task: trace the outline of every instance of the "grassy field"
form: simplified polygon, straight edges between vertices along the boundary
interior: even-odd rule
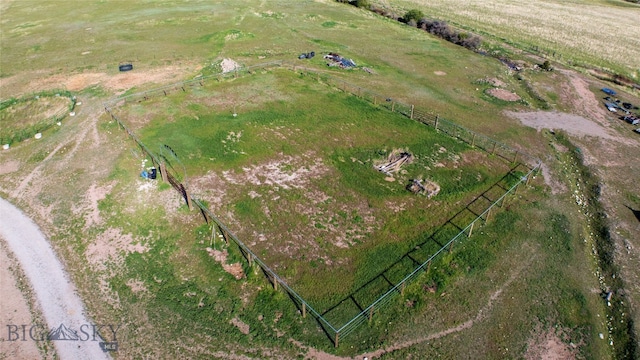
[[[143,142],[151,149],[159,149],[164,144],[169,145],[181,158],[195,193],[200,193],[246,243],[304,296],[322,308],[328,308],[370,280],[415,246],[467,204],[503,178],[511,170],[508,163],[406,118],[375,107],[355,97],[337,92],[311,78],[302,78],[289,70],[277,70],[219,84],[215,82],[196,89],[192,94],[179,92],[118,108],[116,112],[120,118],[138,128]],[[375,169],[374,165],[385,162],[390,153],[398,148],[412,153],[413,161],[391,178]],[[405,188],[412,179],[428,179],[440,185],[440,193],[431,199],[413,194]],[[232,106],[223,94],[251,100],[237,101],[238,117],[231,116]],[[410,272],[415,265],[409,265],[399,279]],[[433,253],[441,247],[434,243]]]
[[[397,347],[383,358],[425,357],[466,358],[540,358],[532,350],[552,337],[578,358],[611,358],[618,349],[609,345],[606,302],[601,297],[597,263],[587,236],[591,228],[575,201],[576,162],[548,132],[527,128],[502,114],[502,110],[573,109],[560,73],[525,71],[519,80],[500,62],[437,39],[424,32],[334,1],[266,2],[248,1],[212,5],[209,1],[121,2],[2,1],[0,50],[2,99],[63,87],[72,88],[83,103],[76,116],[38,142],[25,142],[0,155],[1,174],[0,193],[22,207],[41,225],[66,265],[95,322],[124,324],[117,358],[304,357],[306,346],[347,357]],[[216,261],[205,248],[212,247],[209,228],[169,187],[140,180],[142,153],[102,110],[102,102],[124,92],[133,93],[169,82],[215,73],[223,57],[248,65],[285,59],[430,111],[544,159],[563,192],[538,176],[485,225],[440,261],[370,322],[343,340],[337,350],[312,320],[303,318],[285,293],[272,289],[261,273],[250,271],[238,280],[221,266],[244,262],[234,247],[226,247],[226,260]],[[480,157],[475,150],[305,77],[280,69],[234,79],[125,106],[131,127],[157,152],[163,143],[172,147],[185,165],[189,190],[206,199],[243,239],[252,239],[263,257],[312,298],[319,287],[339,286],[331,301],[352,290],[411,246],[506,171],[491,158]],[[398,147],[420,156],[390,183],[370,166]],[[328,69],[319,55],[308,61],[297,60],[297,54],[314,50],[318,55],[334,50],[373,71]],[[414,176],[432,177],[444,190],[431,201],[406,193],[405,181]],[[487,96],[488,79],[497,79],[524,100],[512,103]],[[135,71],[119,75],[117,64],[132,60]],[[599,148],[585,140],[583,152]],[[624,185],[624,196],[640,205]],[[533,46],[513,36],[511,43]],[[339,232],[346,247],[337,247]]]
[[[536,1],[491,1],[479,2],[471,5],[466,1],[445,1],[400,0],[402,1],[380,1],[381,5],[397,9],[401,16],[408,9],[420,9],[428,17],[444,20],[453,24],[478,33],[490,40],[496,39],[500,42],[509,43],[520,49],[535,50],[551,58],[555,58],[564,63],[600,67],[629,76],[637,82],[640,77],[640,28],[636,20],[640,15],[640,5],[622,1]]]

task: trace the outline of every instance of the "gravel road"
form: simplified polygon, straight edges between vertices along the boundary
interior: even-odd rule
[[[0,237],[6,241],[8,249],[14,254],[22,269],[30,282],[47,324],[48,330],[55,329],[62,330],[54,333],[59,339],[51,340],[60,359],[110,359],[109,354],[102,351],[99,342],[103,340],[93,334],[98,325],[94,324],[84,316],[85,308],[75,289],[58,258],[45,237],[34,222],[9,202],[0,197]],[[102,328],[102,332],[105,341],[111,342],[113,338],[111,329],[107,326]],[[19,337],[23,342],[23,333],[21,327],[17,330],[8,334],[8,337]],[[35,328],[33,332],[36,338],[42,337],[43,329]],[[26,329],[26,341],[34,341],[29,337],[30,324]],[[2,330],[11,332],[4,325]]]

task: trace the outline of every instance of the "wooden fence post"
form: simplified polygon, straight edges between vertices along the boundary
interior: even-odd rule
[[[515,162],[513,163],[517,162],[518,155],[518,151],[516,151],[515,154],[513,162]]]
[[[336,332],[335,336],[334,345],[337,348],[339,344],[339,332]]]
[[[476,135],[474,132],[473,135],[472,140],[471,147],[475,147],[475,141]]]
[[[168,179],[166,171],[166,166],[164,162],[160,163],[160,168],[161,176],[164,183],[168,182]]]
[[[302,317],[305,318],[306,318],[306,303],[303,302],[302,305]]]
[[[411,110],[410,119],[413,119],[414,115],[414,105],[411,105]]]
[[[497,144],[498,143],[494,142],[493,147],[491,154],[494,155],[495,153],[496,148]]]
[[[192,201],[186,188],[185,188],[183,184],[181,184],[181,187],[183,191],[189,210],[192,210]]]
[[[394,102],[393,100],[392,105],[391,111],[394,112],[395,108],[395,100]]]
[[[371,306],[369,312],[368,317],[368,321],[371,322],[374,311],[374,306]]]
[[[436,132],[438,130],[439,116],[440,115],[436,115],[435,124],[435,128]]]
[[[468,238],[471,237],[473,231],[473,227],[474,227],[475,222],[476,221],[472,222],[469,229]]]

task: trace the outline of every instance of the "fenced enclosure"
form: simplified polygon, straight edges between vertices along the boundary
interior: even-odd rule
[[[374,315],[397,296],[403,294],[406,286],[431,268],[432,263],[444,253],[451,252],[455,244],[471,237],[475,228],[487,222],[496,211],[503,207],[509,196],[515,194],[521,185],[527,184],[540,166],[539,161],[490,138],[460,126],[437,115],[409,104],[405,104],[346,82],[324,73],[278,61],[239,69],[227,73],[198,78],[114,99],[105,103],[105,110],[128,134],[134,142],[153,162],[160,171],[163,181],[170,183],[181,195],[190,208],[196,205],[207,223],[212,225],[212,233],[219,232],[227,242],[231,241],[237,245],[250,267],[258,266],[276,290],[283,290],[294,303],[304,318],[308,314],[315,319],[335,345],[363,324],[371,320]],[[165,96],[174,92],[183,92],[204,86],[204,82],[221,81],[227,78],[249,75],[256,71],[275,67],[280,67],[307,75],[368,101],[372,104],[400,114],[433,128],[445,135],[459,140],[503,160],[510,165],[510,171],[501,179],[470,202],[461,210],[425,238],[421,244],[401,257],[390,266],[334,305],[323,311],[316,309],[290,286],[210,211],[203,201],[191,195],[172,166],[167,166],[167,159],[152,152],[111,109],[129,102],[142,102],[156,96]]]

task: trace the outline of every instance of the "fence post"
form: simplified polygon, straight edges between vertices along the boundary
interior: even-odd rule
[[[472,140],[471,147],[475,147],[475,143],[476,133],[473,133],[473,134]]]
[[[436,132],[438,130],[439,116],[440,115],[436,115],[435,124],[435,128]]]
[[[186,199],[189,210],[192,210],[192,201],[190,196],[186,188],[181,184],[182,187],[184,192],[184,195]]]
[[[391,111],[394,112],[395,108],[395,100],[394,102],[393,100],[392,105]]]
[[[411,110],[410,119],[413,119],[414,113],[414,105],[411,105]]]
[[[374,311],[374,307],[373,304],[370,308],[368,317],[368,321],[371,322]]]
[[[335,336],[334,345],[337,348],[339,344],[339,332],[336,332]]]
[[[486,215],[485,216],[485,225],[488,222],[491,212],[492,207],[490,207],[487,211]],[[504,199],[506,198],[503,198],[503,202],[504,204]]]
[[[166,166],[164,162],[160,163],[160,168],[161,176],[164,183],[168,182],[168,180],[166,170]]]
[[[373,101],[374,105],[377,105],[377,99],[375,95],[374,94]]]
[[[425,273],[428,274],[430,270],[432,262],[431,260],[430,260],[427,265],[427,268]]]
[[[525,185],[528,186],[531,178],[532,177],[532,173],[531,173],[527,176],[526,180]]]
[[[513,163],[517,162],[518,155],[518,151],[516,151],[515,154],[513,162],[515,162]]]
[[[452,251],[453,245],[455,241],[451,241],[449,247],[449,253],[453,252]]]
[[[212,229],[210,242],[210,246],[213,246],[214,241],[215,237],[216,235],[217,237],[216,230],[217,225],[216,223],[212,221]]]
[[[493,148],[491,154],[492,155],[496,154],[495,153],[496,148],[497,144],[494,140]]]
[[[468,235],[468,238],[471,237],[473,229],[475,222],[475,221],[471,223]]]
[[[306,318],[306,303],[302,302],[302,317],[305,318]]]
[[[404,295],[404,293],[406,282],[403,282],[401,286],[401,295]]]

